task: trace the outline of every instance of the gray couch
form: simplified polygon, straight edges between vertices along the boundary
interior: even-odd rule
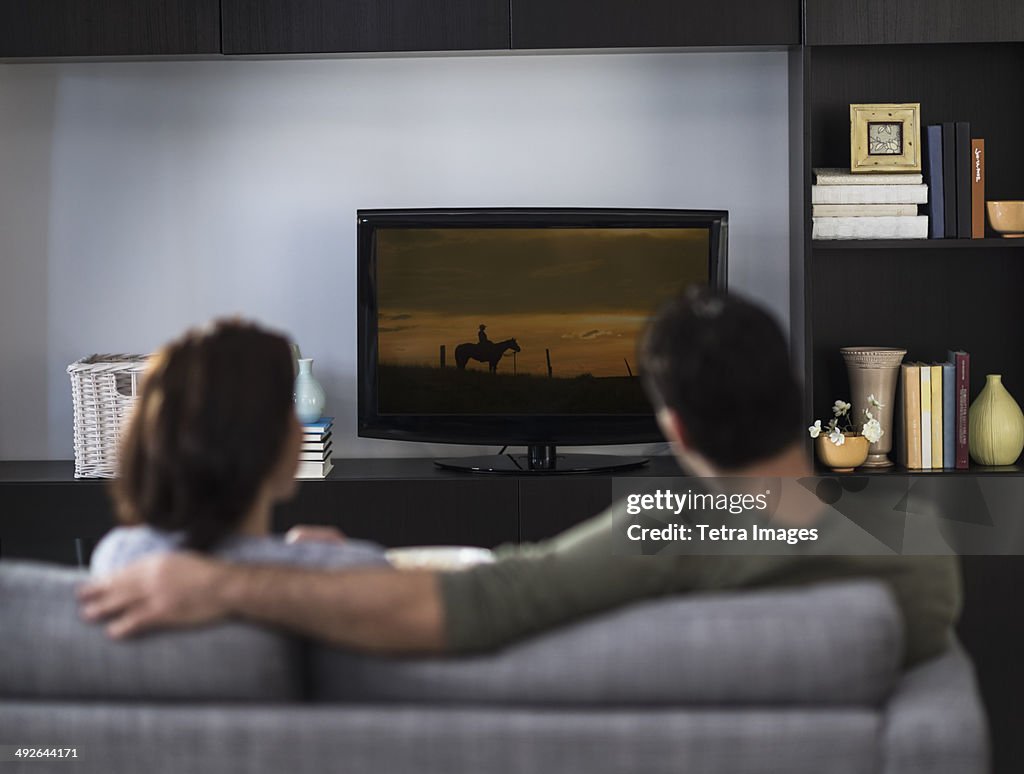
[[[85,576],[77,571],[30,563],[0,562],[0,744],[77,747],[78,760],[2,764],[3,772],[245,772],[518,773],[547,772],[716,772],[968,774],[987,771],[987,736],[971,665],[955,644],[939,659],[900,673],[901,626],[885,587],[869,582],[822,585],[813,588],[695,596],[644,602],[549,632],[491,655],[454,659],[393,660],[354,654],[298,641],[277,632],[235,623],[193,631],[160,633],[127,643],[108,641],[99,628],[79,621],[72,588]]]

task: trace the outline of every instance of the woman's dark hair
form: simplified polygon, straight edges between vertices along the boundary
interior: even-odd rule
[[[248,323],[220,320],[207,329],[193,330],[163,348],[148,365],[134,413],[120,446],[119,475],[112,487],[118,518],[128,524],[145,523],[163,530],[184,532],[185,547],[206,552],[239,527],[252,507],[264,481],[278,463],[288,435],[293,408],[293,363],[287,339]]]
[[[691,445],[717,467],[732,470],[772,456],[800,438],[802,402],[801,391],[792,370],[786,340],[777,322],[765,310],[735,295],[728,295],[700,286],[692,286],[680,297],[669,302],[652,321],[640,343],[639,361],[647,390],[656,407],[667,407],[680,417]]]

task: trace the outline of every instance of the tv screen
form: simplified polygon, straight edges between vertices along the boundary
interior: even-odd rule
[[[656,439],[657,435],[635,358],[637,340],[655,309],[693,283],[725,286],[725,214],[720,212],[627,210],[470,210],[360,211],[357,217],[360,264],[360,430],[362,435],[456,442],[533,443],[592,443]]]

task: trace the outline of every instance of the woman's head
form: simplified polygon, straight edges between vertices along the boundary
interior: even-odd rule
[[[161,529],[184,532],[188,548],[206,550],[241,527],[259,499],[281,500],[292,496],[301,432],[293,407],[293,364],[287,339],[246,322],[220,321],[207,328],[194,330],[165,346],[149,363],[134,414],[120,446],[120,476],[113,484],[118,516],[126,523],[146,523]]]

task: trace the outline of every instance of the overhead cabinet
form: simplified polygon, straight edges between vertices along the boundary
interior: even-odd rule
[[[691,0],[525,0],[511,0],[512,32],[512,47],[518,49],[717,46],[799,45],[800,40],[800,4],[791,0],[716,0],[712,2]]]
[[[0,5],[0,57],[147,56],[220,53],[220,0],[1,0]]]
[[[509,17],[508,0],[223,0],[223,53],[228,54],[265,54],[479,50],[507,49],[509,45]]]
[[[842,45],[1024,41],[1024,2],[1020,0],[881,0],[806,0],[806,44],[811,45]]]

